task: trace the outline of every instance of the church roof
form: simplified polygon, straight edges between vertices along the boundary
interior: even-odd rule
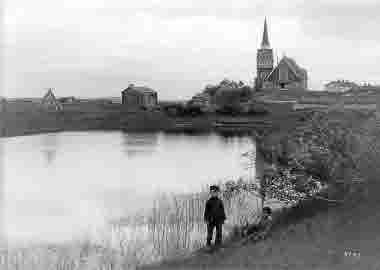
[[[279,63],[268,75],[265,79],[265,80],[269,78],[278,68],[282,63],[286,64],[292,71],[295,75],[297,77],[303,79],[307,76],[307,72],[306,69],[300,67],[295,61],[295,60],[289,57],[285,56],[283,56]]]
[[[301,76],[299,77],[303,77],[306,70],[302,68],[296,63],[294,59],[284,56],[283,60],[290,64],[288,65],[294,70],[295,74]]]
[[[265,17],[264,24],[263,37],[261,45],[262,50],[263,49],[270,49],[269,36],[268,38],[267,22]]]

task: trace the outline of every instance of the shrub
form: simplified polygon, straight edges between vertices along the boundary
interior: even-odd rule
[[[248,110],[248,114],[255,115],[264,115],[269,113],[269,111],[267,107],[263,104],[257,103],[252,103],[254,104],[250,104],[250,106]]]
[[[216,112],[221,114],[230,115],[238,115],[240,114],[242,110],[240,105],[238,104],[225,104],[217,109]]]

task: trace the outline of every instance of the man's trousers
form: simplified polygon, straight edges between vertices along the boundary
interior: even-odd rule
[[[223,223],[220,223],[211,222],[207,223],[207,246],[209,246],[211,245],[211,241],[213,237],[213,233],[215,227],[216,230],[215,245],[220,245],[222,242],[222,227]]]

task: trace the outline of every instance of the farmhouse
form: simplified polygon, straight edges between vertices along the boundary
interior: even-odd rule
[[[59,111],[63,109],[62,103],[58,101],[55,96],[52,88],[49,88],[47,93],[46,93],[42,99],[41,104],[41,105],[43,109]]]
[[[135,86],[131,83],[126,89],[122,91],[122,104],[129,107],[130,108],[150,109],[154,108],[157,104],[158,103],[157,92],[150,88],[143,86],[144,87],[139,87]]]

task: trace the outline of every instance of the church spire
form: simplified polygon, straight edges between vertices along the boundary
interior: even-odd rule
[[[261,45],[261,49],[270,49],[269,37],[268,36],[267,23],[266,18],[265,16],[264,25],[263,37]]]

